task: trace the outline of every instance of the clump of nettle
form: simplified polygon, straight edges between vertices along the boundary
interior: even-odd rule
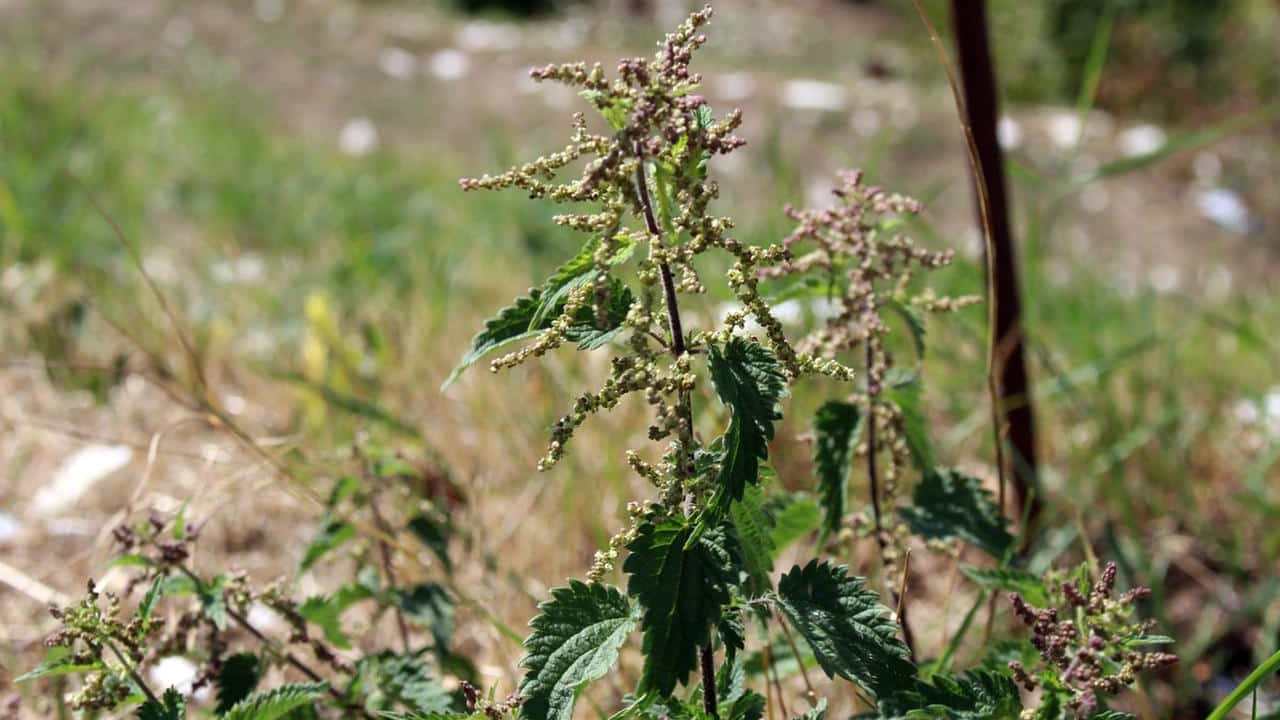
[[[533,198],[578,208],[555,217],[557,223],[588,236],[578,254],[486,323],[453,376],[495,351],[490,370],[503,371],[575,343],[580,352],[610,352],[610,371],[601,388],[580,394],[556,423],[539,470],[551,470],[569,449],[575,432],[593,415],[613,409],[628,396],[643,398],[653,412],[648,434],[661,453],[627,452],[629,466],[653,486],[650,497],[629,503],[624,528],[599,551],[585,579],[554,590],[532,621],[517,712],[530,720],[569,720],[583,686],[611,672],[625,643],[639,629],[644,668],[616,717],[760,719],[774,704],[746,685],[755,680],[787,712],[778,657],[799,668],[816,663],[831,677],[843,678],[867,718],[1004,718],[1125,717],[1106,709],[1105,699],[1169,658],[1139,649],[1162,640],[1128,619],[1140,591],[1114,602],[1101,590],[1049,590],[1045,576],[1022,567],[1016,541],[998,504],[977,478],[937,464],[922,409],[919,367],[897,362],[889,338],[903,327],[922,356],[926,313],[954,311],[975,301],[916,289],[915,276],[949,264],[952,254],[916,247],[904,233],[919,203],[864,184],[856,172],[840,176],[832,209],[788,211],[799,227],[775,245],[753,246],[732,238],[733,221],[712,209],[721,192],[711,173],[715,157],[741,148],[739,110],[718,116],[698,92],[700,77],[689,68],[712,14],[709,8],[694,14],[662,42],[653,58],[622,59],[612,80],[602,66],[574,63],[537,68],[532,77],[574,87],[603,120],[574,115],[572,138],[562,150],[497,174],[461,180],[464,190],[518,189]],[[1000,591],[1017,591],[1019,614],[1038,613],[1033,638],[1008,644],[967,672],[957,673],[950,664],[965,632],[956,633],[943,657],[919,664],[903,622],[906,599],[898,596],[907,541],[914,535],[957,555],[964,542],[995,560],[963,569],[978,587],[978,605]],[[818,502],[782,490],[767,462],[784,396],[807,376],[824,376],[847,389],[819,411],[813,425]],[[876,584],[821,556],[774,579],[774,562],[783,546],[816,533],[822,551],[874,534],[882,557]],[[703,275],[719,255],[736,304],[714,327],[690,327],[681,307],[707,294]],[[808,337],[792,342],[770,308],[785,297],[822,305],[828,320]],[[1088,604],[1063,618],[1024,603],[1076,592],[1090,592]],[[872,517],[850,506],[848,486],[865,472]],[[826,712],[805,676],[809,719]],[[620,560],[626,588],[611,586]],[[899,489],[913,480],[909,499]]]
[[[461,530],[449,523],[449,513],[465,500],[446,473],[431,465],[365,442],[352,452],[351,472],[335,478],[310,541],[302,548],[297,574],[322,571],[342,581],[332,592],[296,597],[294,577],[256,588],[244,572],[205,573],[193,562],[204,525],[186,520],[187,512],[151,513],[113,528],[116,555],[110,566],[116,579],[103,588],[91,581],[83,598],[66,607],[50,608],[61,627],[47,639],[46,661],[16,680],[21,685],[44,685],[54,694],[32,709],[48,717],[114,715],[133,704],[142,720],[175,720],[196,715],[238,720],[333,717],[374,719],[472,711],[507,714],[506,706],[474,690],[479,676],[472,662],[454,648],[455,608],[461,600],[453,589],[449,539]],[[423,550],[433,569],[423,572]],[[75,686],[66,682],[68,675],[81,678]],[[180,686],[163,686],[181,676]]]
[[[916,282],[921,274],[950,264],[951,254],[918,247],[904,234],[919,203],[865,184],[855,172],[839,177],[830,209],[786,210],[798,227],[775,245],[753,246],[732,238],[733,221],[711,210],[721,191],[711,175],[713,158],[741,148],[739,111],[718,117],[697,90],[700,78],[688,68],[712,11],[704,8],[664,39],[653,59],[623,59],[611,81],[602,67],[577,63],[536,68],[533,78],[573,86],[602,119],[576,115],[566,148],[500,174],[460,181],[465,190],[512,188],[582,210],[557,216],[557,223],[588,236],[578,254],[488,322],[447,382],[492,352],[491,370],[502,371],[568,346],[611,355],[604,387],[580,394],[553,428],[541,471],[560,462],[581,424],[637,395],[653,410],[648,435],[660,453],[627,452],[626,462],[653,487],[650,497],[629,503],[624,528],[598,551],[585,579],[554,589],[533,620],[520,688],[505,697],[474,687],[475,671],[450,646],[458,589],[449,585],[447,502],[379,501],[388,480],[409,472],[393,459],[358,453],[362,472],[336,480],[319,530],[304,554],[302,571],[348,545],[352,580],[331,594],[294,601],[284,585],[255,591],[241,574],[201,575],[189,560],[198,532],[179,517],[155,517],[117,530],[121,562],[138,573],[121,599],[91,586],[84,600],[54,612],[63,626],[50,640],[50,658],[25,680],[73,673],[86,676],[70,704],[90,712],[138,702],[141,719],[174,720],[189,715],[184,693],[148,686],[146,668],[173,654],[199,659],[194,687],[214,686],[213,716],[238,720],[327,717],[570,720],[584,686],[611,673],[624,646],[639,630],[643,660],[637,684],[613,718],[727,720],[791,717],[782,680],[787,671],[803,675],[805,720],[822,719],[828,704],[811,686],[806,669],[817,664],[866,718],[1038,719],[1130,717],[1107,708],[1108,699],[1175,658],[1147,647],[1170,641],[1136,618],[1144,589],[1114,595],[1115,566],[1060,572],[1026,562],[999,504],[976,477],[937,464],[921,402],[926,314],[961,309],[975,299],[940,297]],[[962,545],[988,559],[959,567],[976,588],[975,601],[939,658],[920,660],[905,619],[910,601],[906,550],[913,537],[960,560]],[[812,375],[843,388],[813,419],[814,492],[787,492],[767,461],[788,388]],[[974,667],[958,672],[953,663],[981,605],[1002,595],[1030,629],[1028,636],[985,645]],[[701,276],[719,255],[737,304],[712,327],[687,327],[680,306],[708,294]],[[342,615],[357,603],[394,618],[401,641],[397,649],[353,648]],[[408,583],[393,559],[403,530],[436,553],[445,577]],[[811,335],[792,341],[770,308],[785,299],[809,303],[827,317]],[[864,579],[826,557],[869,535],[877,542],[879,562]],[[776,576],[778,554],[803,538],[815,538],[818,557]],[[277,639],[256,626],[255,607],[283,618],[289,632]],[[269,669],[290,682],[256,690]],[[866,504],[851,501],[854,479],[865,480]],[[626,589],[608,584],[622,570]]]

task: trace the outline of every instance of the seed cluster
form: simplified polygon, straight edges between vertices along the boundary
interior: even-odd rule
[[[1017,593],[1009,595],[1015,614],[1032,632],[1031,643],[1039,653],[1041,667],[1032,672],[1015,660],[1008,664],[1015,678],[1027,691],[1034,691],[1043,684],[1046,672],[1054,677],[1053,686],[1065,688],[1069,693],[1064,705],[1078,717],[1089,717],[1098,709],[1100,699],[1117,693],[1135,683],[1139,673],[1164,668],[1177,662],[1177,656],[1167,653],[1141,650],[1142,644],[1153,628],[1153,621],[1134,621],[1135,603],[1151,594],[1148,588],[1136,587],[1114,598],[1117,565],[1109,563],[1086,593],[1074,580],[1056,583],[1060,591],[1052,599],[1061,607],[1035,608]]]

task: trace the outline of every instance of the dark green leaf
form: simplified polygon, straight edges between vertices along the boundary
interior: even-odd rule
[[[773,438],[775,421],[782,417],[776,405],[786,393],[786,378],[782,368],[772,353],[759,343],[735,336],[722,347],[712,344],[709,349],[709,367],[716,391],[722,402],[731,409],[732,415],[729,427],[724,436],[724,452],[717,481],[715,505],[722,510],[727,509],[731,501],[740,499],[747,486],[759,482],[759,461],[767,458],[769,441]]]
[[[262,668],[258,657],[252,653],[242,652],[227,657],[223,662],[217,678],[217,700],[216,713],[220,715],[226,713],[230,708],[253,692],[261,677]]]
[[[227,625],[227,611],[224,594],[224,589],[226,578],[222,575],[218,575],[209,582],[204,584],[198,588],[197,592],[203,614],[220,630],[225,630]]]
[[[907,720],[1018,720],[1022,709],[1020,693],[1016,684],[1006,674],[983,670],[976,670],[957,677],[938,675],[932,678],[931,684],[921,684],[914,690],[902,693],[881,703],[881,710],[886,716],[903,718]]]
[[[296,683],[282,686],[250,695],[232,707],[223,716],[223,720],[276,720],[296,709],[311,703],[326,691],[326,683]]]
[[[778,593],[780,603],[791,623],[807,640],[824,671],[830,676],[839,676],[859,684],[879,697],[910,689],[915,683],[916,669],[909,659],[909,652],[898,636],[899,629],[889,610],[882,605],[877,594],[865,587],[862,579],[848,576],[847,568],[816,560],[803,567],[797,566],[780,580]]]
[[[763,509],[763,490],[758,484],[746,487],[742,498],[731,505],[730,518],[741,552],[744,567],[750,578],[748,592],[752,595],[757,595],[770,589],[775,549],[771,534],[772,524]]]
[[[446,519],[440,518],[428,513],[420,513],[412,518],[408,524],[409,529],[440,561],[447,571],[452,571],[452,564],[448,552],[448,542],[452,530]]]
[[[316,536],[308,546],[300,563],[300,570],[305,571],[309,569],[322,557],[346,543],[355,536],[355,528],[348,523],[332,517],[327,517]]]
[[[838,531],[847,508],[847,482],[855,446],[863,426],[863,414],[857,405],[839,401],[829,401],[819,408],[814,421],[814,460],[819,479],[819,492],[824,513],[823,536]]]
[[[746,690],[740,696],[728,703],[721,713],[721,717],[725,720],[759,720],[763,717],[765,709],[765,698],[754,691]]]
[[[150,619],[154,611],[156,604],[161,596],[163,588],[163,576],[157,576],[139,604],[136,616],[144,622]]]
[[[948,468],[931,468],[925,472],[913,495],[913,505],[899,509],[900,513],[916,534],[928,539],[944,539],[959,538],[981,549],[997,559],[1003,557],[1015,540],[1007,528],[1007,522],[995,503],[991,493],[984,488],[978,479]]]
[[[642,525],[628,547],[630,554],[624,564],[624,571],[629,575],[628,594],[638,599],[643,610],[643,620],[645,665],[639,687],[640,693],[655,692],[663,696],[669,695],[678,683],[683,683],[697,664],[698,649],[709,644],[711,627],[719,620],[721,607],[730,600],[729,588],[736,579],[735,559],[723,530],[719,528],[708,530],[690,544],[693,528],[683,519],[669,518],[660,523],[648,522]]]
[[[137,715],[138,720],[183,720],[185,716],[185,700],[182,694],[173,688],[168,688],[158,702],[154,700],[148,700],[139,707]]]
[[[455,603],[445,588],[437,583],[427,582],[399,592],[398,603],[408,619],[432,633],[437,649],[447,648],[451,641],[454,628]]]
[[[346,585],[331,595],[310,597],[298,607],[298,613],[304,618],[321,628],[328,642],[340,649],[349,649],[351,645],[342,623],[342,615],[350,607],[357,602],[373,597],[373,590],[359,582]]]
[[[927,429],[927,420],[924,413],[921,381],[918,376],[909,380],[890,385],[886,394],[887,399],[899,409],[903,417],[903,426],[906,443],[917,466],[922,472],[935,466],[933,450]]]
[[[539,613],[531,622],[532,632],[524,644],[527,654],[520,664],[527,670],[519,691],[526,700],[521,707],[522,716],[535,720],[571,720],[576,696],[586,684],[605,675],[617,661],[619,649],[634,629],[637,619],[627,598],[616,588],[572,581],[569,586],[553,589],[550,600],[539,605]]]
[[[820,698],[816,705],[798,717],[797,720],[825,720],[828,704],[826,698]]]
[[[358,678],[355,689],[364,699],[364,708],[379,715],[397,708],[404,708],[416,714],[427,715],[447,712],[452,706],[451,694],[442,684],[428,675],[426,662],[422,658],[414,654],[398,655],[388,651],[379,654],[367,656],[357,664]]]

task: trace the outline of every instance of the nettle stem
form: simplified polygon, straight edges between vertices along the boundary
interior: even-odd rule
[[[671,334],[670,349],[674,357],[678,360],[687,353],[674,278],[669,263],[663,260],[658,263]],[[680,389],[678,397],[680,420],[680,446],[676,471],[677,480],[682,483],[689,479],[692,467],[693,425],[691,397],[689,391]],[[645,168],[645,160],[641,146],[638,142],[634,147],[637,161],[636,182],[638,196],[648,232],[661,244],[662,232],[655,215],[649,191]],[[702,679],[704,710],[713,720],[718,720],[713,644],[709,641],[700,651],[700,663]]]

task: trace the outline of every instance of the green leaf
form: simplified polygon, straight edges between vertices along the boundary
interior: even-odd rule
[[[70,649],[63,647],[54,647],[47,652],[45,660],[41,664],[13,680],[14,683],[22,683],[46,677],[50,677],[87,672],[103,668],[102,662],[94,661],[86,663],[77,663]]]
[[[163,587],[163,576],[157,576],[139,604],[137,612],[137,617],[146,623],[151,617],[155,607],[162,593]]]
[[[722,402],[731,409],[732,415],[729,427],[724,436],[724,452],[717,480],[716,499],[712,504],[726,510],[731,501],[741,499],[747,486],[758,482],[760,461],[768,457],[768,443],[774,436],[774,422],[782,417],[776,405],[786,393],[786,378],[782,368],[772,353],[759,343],[734,336],[722,347],[712,344],[709,348],[709,368],[716,391]]]
[[[916,670],[909,658],[909,651],[898,636],[899,629],[889,610],[880,603],[877,593],[866,588],[862,579],[848,576],[848,568],[814,560],[804,567],[796,566],[780,580],[778,592],[780,605],[790,621],[806,639],[823,670],[830,676],[839,676],[858,684],[880,697],[911,688],[915,684]]]
[[[724,707],[720,716],[726,720],[759,720],[763,717],[765,710],[765,698],[755,691],[747,690]]]
[[[734,554],[722,529],[710,529],[690,544],[693,528],[684,518],[669,518],[659,523],[647,522],[638,529],[635,539],[628,546],[630,553],[622,568],[629,575],[628,594],[638,599],[643,610],[643,620],[645,664],[639,686],[639,693],[655,692],[663,696],[669,695],[678,683],[684,683],[697,664],[698,649],[710,643],[710,629],[719,620],[721,608],[730,601],[729,588],[736,579]]]
[[[185,700],[182,694],[173,688],[168,688],[158,702],[154,700],[148,700],[139,707],[137,715],[138,720],[183,720],[185,716]]]
[[[1047,590],[1042,579],[1038,576],[1027,571],[1014,568],[982,568],[969,565],[961,565],[961,572],[981,588],[1009,592],[1015,592],[1023,596],[1027,602],[1042,607],[1048,604]]]
[[[217,698],[216,713],[220,715],[226,713],[230,708],[253,692],[261,678],[262,668],[259,658],[252,653],[242,652],[227,657],[223,662],[217,678]]]
[[[530,289],[528,294],[517,299],[485,323],[485,328],[472,339],[472,346],[442,384],[442,390],[452,384],[465,369],[496,349],[535,337],[548,328],[559,314],[563,312],[564,296],[561,292],[569,283],[592,281],[597,273],[594,256],[598,240],[592,239],[575,256],[559,268],[539,287]],[[631,291],[619,280],[611,278],[609,303],[607,309],[607,328],[596,328],[595,308],[589,306],[582,308],[566,335],[584,350],[594,349],[608,342],[621,328],[632,299]],[[627,242],[610,259],[609,264],[619,264],[628,259],[634,248],[634,243]]]
[[[747,487],[741,499],[731,504],[730,519],[740,548],[744,568],[748,573],[750,580],[748,591],[752,595],[758,595],[770,589],[775,550],[771,533],[772,523],[763,508],[763,490],[758,484]]]
[[[226,580],[225,576],[219,575],[209,582],[201,585],[197,589],[197,593],[203,614],[220,630],[225,630],[227,626],[227,611],[224,594],[224,588]]]
[[[916,689],[882,703],[881,708],[887,715],[899,716],[909,720],[1018,720],[1022,709],[1020,692],[1013,680],[1005,674],[984,670],[976,670],[957,677],[942,675],[935,676],[929,685],[922,684]]]
[[[355,528],[347,522],[331,517],[327,517],[316,536],[308,546],[300,563],[300,571],[304,572],[312,567],[319,559],[351,540],[356,534]]]
[[[617,662],[619,650],[635,627],[637,618],[627,598],[617,589],[609,586],[571,581],[570,586],[552,589],[550,600],[539,605],[539,613],[531,622],[532,632],[524,644],[527,654],[520,665],[527,670],[519,692],[526,699],[521,708],[521,715],[532,720],[572,720],[575,698],[585,685],[605,675]]]
[[[294,683],[253,694],[237,703],[222,716],[224,720],[277,720],[292,711],[315,701],[327,688],[326,683]]]
[[[1007,522],[997,506],[990,492],[983,488],[978,479],[948,468],[932,468],[927,470],[914,492],[912,505],[898,510],[916,534],[928,539],[944,539],[959,538],[983,550],[995,558],[1002,558],[1015,541],[1007,528]]]
[[[398,593],[397,602],[409,620],[432,633],[437,649],[447,648],[451,641],[454,629],[455,602],[443,585],[432,582],[425,582]]]
[[[449,711],[452,705],[452,695],[440,682],[428,675],[426,664],[422,658],[414,654],[399,655],[389,652],[363,657],[357,665],[358,676],[354,691],[363,696],[365,709],[381,716],[398,707],[402,707],[418,715],[428,716]]]
[[[452,529],[446,520],[427,513],[420,513],[412,518],[408,524],[409,530],[437,557],[448,572],[452,572],[452,563],[448,553],[448,544]]]
[[[926,347],[925,341],[926,335],[926,327],[924,319],[919,310],[914,307],[902,303],[896,300],[890,300],[886,302],[886,306],[900,316],[910,332],[917,359],[923,360]]]
[[[783,504],[772,512],[773,517],[772,544],[779,553],[796,541],[814,531],[819,525],[821,513],[818,505],[808,497],[801,495],[791,495],[781,499]]]
[[[819,478],[819,492],[824,513],[823,536],[838,531],[847,509],[847,481],[856,443],[862,431],[863,415],[860,408],[854,404],[838,401],[829,401],[819,408],[814,421],[814,460]]]
[[[917,375],[901,382],[890,384],[885,397],[899,409],[903,417],[904,438],[917,467],[923,472],[935,465],[933,450],[927,429],[927,419],[924,413],[922,391],[922,385]]]
[[[357,602],[373,597],[373,591],[365,585],[357,582],[342,586],[333,595],[309,597],[298,608],[298,613],[306,620],[320,627],[327,641],[340,649],[350,649],[351,643],[343,627],[341,617],[346,610]]]

